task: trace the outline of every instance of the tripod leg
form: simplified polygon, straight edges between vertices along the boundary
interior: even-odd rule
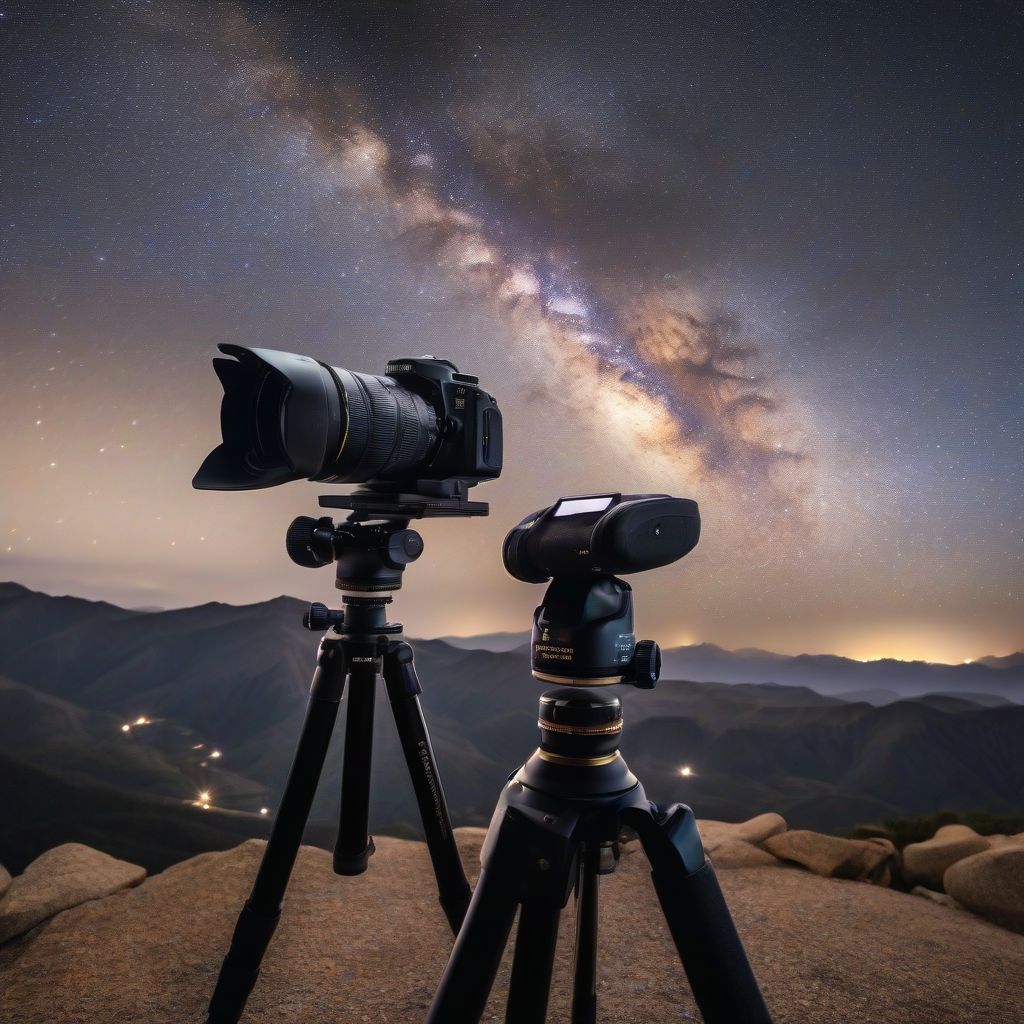
[[[295,860],[323,765],[344,687],[346,668],[341,642],[325,638],[321,645],[305,720],[283,796],[251,894],[241,912],[208,1009],[208,1024],[236,1024],[258,976],[261,962],[279,919],[282,901]]]
[[[597,961],[598,891],[598,872],[600,849],[587,846],[581,853],[576,910],[576,943],[574,957],[574,984],[571,1020],[573,1024],[595,1024],[597,1015],[596,979]]]
[[[636,828],[651,866],[653,883],[696,1001],[707,1024],[771,1024],[771,1020],[710,862],[705,859],[691,809],[677,804],[665,813],[634,810],[623,812],[623,820]]]
[[[532,900],[523,904],[520,913],[506,1014],[506,1024],[545,1024],[547,1008],[561,909],[557,904],[551,905],[542,900]]]
[[[461,862],[419,699],[421,688],[416,674],[412,647],[407,642],[397,642],[389,646],[383,660],[383,674],[403,751],[414,789],[439,892],[439,899],[453,932],[457,935],[470,901],[470,889]]]
[[[374,852],[373,840],[368,835],[369,798],[375,695],[377,674],[376,657],[366,654],[367,661],[354,661],[349,668],[349,678],[339,824],[333,860],[334,871],[340,875],[358,875],[366,870],[369,856]]]
[[[477,1024],[484,1011],[514,919],[516,910],[515,881],[502,870],[485,867],[480,876],[462,926],[428,1014],[426,1024]]]

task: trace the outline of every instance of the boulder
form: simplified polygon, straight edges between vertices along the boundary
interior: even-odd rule
[[[771,854],[750,842],[740,839],[728,839],[718,844],[712,852],[708,855],[716,869],[721,869],[780,866],[780,862]]]
[[[698,828],[706,851],[712,852],[722,843],[736,841],[759,844],[769,837],[785,831],[787,827],[785,820],[777,813],[765,813],[743,822],[731,823],[713,820],[698,820]]]
[[[932,838],[923,842],[908,844],[903,850],[902,858],[903,874],[908,882],[924,884],[933,889],[941,888],[946,870],[957,861],[984,851],[990,847],[991,841],[965,825],[943,825]]]
[[[0,899],[1,901],[10,887],[12,881],[11,876],[7,870],[0,864]]]
[[[824,877],[862,880],[881,885],[889,885],[897,859],[895,848],[891,841],[881,838],[862,840],[847,839],[804,830],[791,830],[765,839],[763,847],[778,858],[799,864]]]
[[[787,831],[787,823],[781,815],[772,812],[759,815],[735,826],[735,837],[748,843],[759,844],[763,843],[766,839]]]
[[[1012,835],[994,835],[985,837],[989,840],[990,848],[1009,845],[1012,846],[1019,846],[1024,845],[1024,833],[1019,833]]]
[[[69,843],[54,848],[43,854],[30,864],[23,873],[12,880],[9,891],[0,905],[0,944],[22,934],[41,922],[64,910],[138,884],[144,879],[146,873],[144,868],[120,860],[81,844]]]
[[[944,877],[944,886],[947,893],[969,910],[1009,929],[1024,934],[1024,844],[1007,843],[958,861],[947,870]]]

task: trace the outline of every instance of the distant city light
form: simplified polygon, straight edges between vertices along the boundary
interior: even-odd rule
[[[130,724],[126,723],[121,726],[121,731],[126,733],[130,732],[131,728]]]
[[[150,724],[150,720],[144,716],[139,716],[133,724],[139,726]]]
[[[269,813],[269,809],[266,807],[261,807],[259,811],[260,815],[266,815]]]
[[[200,803],[205,804],[209,804],[212,798],[211,792],[207,790],[201,791],[198,795],[198,799]]]
[[[215,749],[211,751],[209,756],[214,759],[219,759],[222,755],[220,750]]]
[[[692,776],[693,772],[691,766],[685,765],[680,768],[679,771],[680,776],[687,777]]]
[[[193,751],[194,750],[200,750],[204,748],[206,744],[202,743],[197,743],[192,746]]]

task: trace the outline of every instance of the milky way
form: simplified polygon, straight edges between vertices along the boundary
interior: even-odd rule
[[[371,202],[396,237],[445,276],[460,297],[492,303],[513,322],[518,345],[541,346],[550,368],[544,393],[555,397],[570,380],[572,401],[624,437],[630,450],[642,449],[671,489],[728,482],[747,500],[762,498],[764,512],[801,503],[812,483],[811,457],[803,450],[799,427],[781,408],[780,390],[759,371],[760,348],[740,321],[694,293],[643,278],[643,270],[621,268],[613,277],[594,275],[574,248],[547,229],[543,245],[504,225],[479,202],[474,211],[444,199],[454,176],[432,152],[397,153],[378,129],[379,118],[356,87],[343,79],[311,81],[278,51],[272,26],[262,23],[258,32],[238,8],[207,23],[211,39],[237,70],[235,100],[242,109],[266,109],[274,116],[268,130],[300,142],[313,169],[336,194]],[[559,175],[580,190],[586,184],[571,166],[558,166],[544,145],[533,145],[524,157],[525,138],[505,128],[499,152],[477,140],[459,174],[484,180],[495,175],[495,163],[502,163],[501,187],[545,195],[557,189]],[[181,31],[172,21],[159,26],[172,35]],[[514,151],[516,167],[507,166]]]

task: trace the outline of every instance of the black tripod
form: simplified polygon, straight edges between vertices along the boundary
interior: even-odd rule
[[[540,748],[509,780],[499,800],[481,854],[483,868],[468,912],[427,1018],[428,1024],[477,1024],[483,1014],[518,907],[519,920],[506,1014],[507,1024],[544,1024],[560,914],[575,889],[577,905],[572,1024],[594,1024],[596,1017],[598,875],[614,872],[618,857],[618,837],[623,824],[636,831],[649,861],[654,886],[678,953],[706,1024],[772,1024],[710,862],[706,860],[692,810],[678,803],[664,810],[649,800],[617,750],[623,717],[619,698],[594,690],[567,687],[545,693],[540,699]],[[645,661],[620,677],[646,687],[656,681],[660,662],[655,644],[637,650]]]
[[[347,680],[348,690],[339,827],[333,861],[336,874],[362,874],[374,849],[368,830],[370,768],[376,680],[382,674],[415,793],[438,886],[440,902],[454,933],[460,928],[470,897],[419,700],[420,688],[411,645],[401,638],[402,625],[386,621],[390,592],[400,588],[403,569],[423,552],[422,537],[407,526],[411,517],[486,514],[486,504],[448,499],[401,495],[386,497],[361,494],[320,498],[321,505],[356,509],[346,522],[336,525],[329,517],[296,519],[288,530],[287,545],[290,556],[300,565],[318,567],[337,561],[337,588],[361,593],[342,595],[343,611],[315,603],[303,620],[308,629],[328,630],[321,641],[305,720],[285,790],[252,891],[240,915],[208,1009],[208,1024],[234,1024],[239,1020],[280,916],[282,901],[307,822]]]

